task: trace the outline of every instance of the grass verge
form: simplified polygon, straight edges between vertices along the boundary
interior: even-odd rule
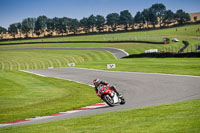
[[[99,98],[96,96],[94,91],[92,87],[86,85],[73,82],[64,80],[46,77],[43,77],[22,72],[18,71],[0,71],[0,111],[0,123],[18,120],[21,120],[27,118],[31,118],[37,116],[42,116],[47,115],[78,108],[88,105],[100,102]]]
[[[188,75],[200,76],[200,58],[133,58],[129,59],[122,59],[118,60],[104,61],[88,62],[79,64],[77,67],[95,69],[108,70],[113,71],[138,72],[157,73],[173,74]],[[114,63],[116,64],[116,68],[112,69],[107,69],[107,64],[111,64]]]
[[[0,129],[4,132],[26,133],[27,132],[31,133],[46,132],[50,133],[81,132],[94,133],[92,132],[102,133],[107,132],[112,133],[121,132],[125,133],[140,132],[165,132],[169,133],[173,132],[180,133],[184,132],[191,133],[200,133],[200,100],[194,100],[190,101],[176,103],[149,107],[148,107],[123,111],[114,112],[95,115],[86,116],[82,117],[63,120],[45,123],[29,125],[17,127],[12,127]]]

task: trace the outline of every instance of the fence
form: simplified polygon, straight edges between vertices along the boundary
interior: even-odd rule
[[[155,36],[143,35],[139,35],[135,36],[137,35],[133,36],[131,35],[123,36],[119,35],[121,36],[114,35],[116,36],[104,36],[103,39],[105,41],[149,41],[162,42],[163,40],[163,36]]]
[[[161,52],[167,52],[178,53],[178,51],[184,46],[169,46],[167,47],[163,47],[158,50]],[[199,52],[197,49],[197,47],[200,45],[189,45],[184,51],[184,53],[195,52]]]

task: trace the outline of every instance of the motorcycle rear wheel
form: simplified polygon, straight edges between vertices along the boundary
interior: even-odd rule
[[[110,95],[107,94],[103,96],[103,100],[110,106],[113,107],[114,105],[114,101]]]

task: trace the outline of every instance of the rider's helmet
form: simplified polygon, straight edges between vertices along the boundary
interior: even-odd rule
[[[98,79],[94,79],[93,82],[96,88],[100,83],[100,80]]]

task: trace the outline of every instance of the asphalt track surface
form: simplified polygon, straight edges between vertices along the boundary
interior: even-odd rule
[[[78,112],[76,113],[59,116],[40,120],[41,119],[27,122],[19,123],[11,126],[17,126],[26,124],[30,124],[51,121],[64,119],[101,113],[108,112],[137,108],[147,106],[157,105],[170,103],[194,99],[200,99],[200,77],[196,76],[177,75],[163,74],[144,73],[132,72],[127,72],[107,71],[90,69],[68,68],[57,68],[55,69],[49,69],[33,70],[25,71],[32,73],[49,77],[53,77],[61,79],[69,80],[90,85],[92,85],[92,81],[95,77],[108,82],[112,85],[115,85],[119,91],[123,94],[126,100],[126,105],[120,105],[113,107],[108,107],[108,106],[96,109]],[[94,94],[95,96],[95,91]]]

